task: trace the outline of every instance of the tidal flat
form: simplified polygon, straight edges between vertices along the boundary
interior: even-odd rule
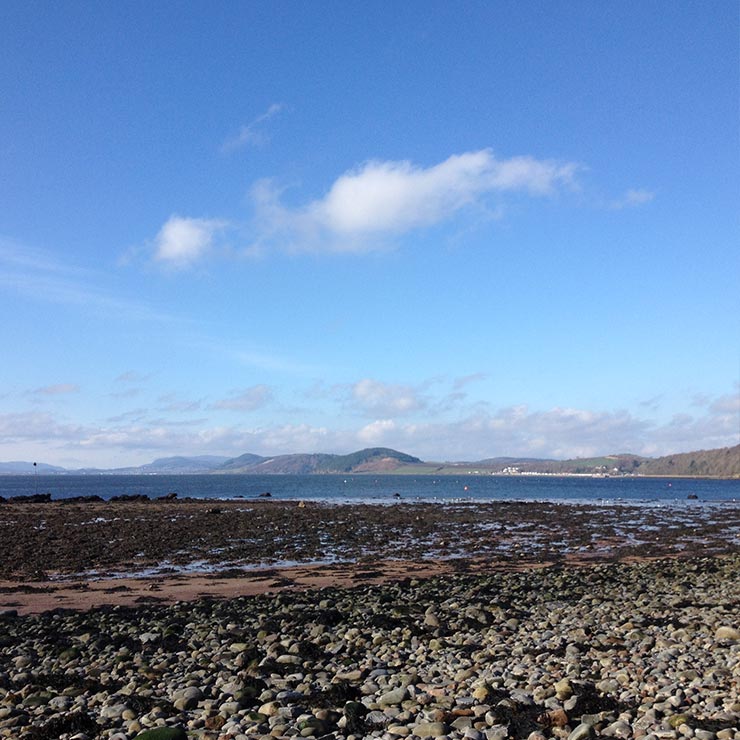
[[[245,740],[253,738],[500,738],[685,738],[740,740],[740,507],[736,504],[661,506],[577,505],[534,503],[346,505],[340,506],[273,502],[150,502],[1,505],[0,513],[0,737],[27,740],[160,739]]]

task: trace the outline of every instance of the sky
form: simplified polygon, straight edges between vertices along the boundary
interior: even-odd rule
[[[472,460],[500,456],[569,458],[623,452],[653,456],[740,443],[740,257],[739,14],[736,0],[684,0],[440,2],[436,0],[287,2],[45,2],[5,0],[0,14],[0,460],[31,460],[70,467],[138,465],[163,456],[346,452],[384,445],[430,460]]]

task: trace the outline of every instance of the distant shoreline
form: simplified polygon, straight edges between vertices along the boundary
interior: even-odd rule
[[[324,477],[366,477],[370,478],[420,476],[460,477],[535,478],[639,479],[694,480],[740,480],[740,473],[729,475],[613,474],[581,473],[557,473],[535,472],[507,473],[492,472],[440,470],[441,471],[425,471],[343,472],[278,473],[236,472],[209,471],[188,473],[168,472],[141,472],[91,471],[85,472],[71,471],[34,474],[30,472],[13,473],[0,471],[0,479],[17,477],[42,479],[47,478],[76,477],[143,477],[240,476],[257,478],[267,476]]]

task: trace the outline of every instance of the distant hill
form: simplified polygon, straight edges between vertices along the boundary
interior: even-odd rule
[[[0,474],[16,475],[31,474],[35,472],[39,474],[49,474],[62,472],[66,472],[64,468],[47,464],[22,461],[11,461],[9,462],[0,462]]]
[[[322,454],[296,454],[282,455],[270,458],[263,458],[253,455],[243,455],[227,462],[213,472],[220,473],[281,474],[309,474],[391,472],[403,465],[423,463],[420,459],[388,448],[369,448],[346,455]]]
[[[740,478],[740,444],[733,447],[684,453],[655,458],[648,458],[630,454],[619,454],[599,457],[560,460],[508,457],[489,458],[471,462],[424,462],[418,458],[389,448],[369,448],[345,455],[320,453],[306,454],[290,454],[268,457],[247,453],[234,458],[206,455],[159,458],[148,464],[130,468],[72,470],[40,463],[35,468],[32,462],[19,461],[0,463],[0,475],[65,474],[160,474],[165,475],[188,474],[361,474],[455,475],[470,474],[546,474],[559,475],[580,474],[603,475],[683,476]]]
[[[611,473],[617,472],[624,473],[634,472],[636,468],[644,458],[634,455],[620,455],[603,456],[591,458],[579,458],[563,460],[540,460],[527,458],[516,460],[509,458],[504,458],[498,464],[504,463],[504,467],[518,468],[523,472],[535,472],[551,474],[578,474]]]
[[[248,468],[269,459],[255,454],[246,453],[238,457],[224,460],[221,465],[218,466],[219,472],[224,472],[229,471],[234,472],[238,472],[245,468]]]
[[[633,455],[612,455],[594,458],[581,458],[566,460],[506,457],[492,458],[476,461],[436,463],[423,463],[419,465],[410,465],[395,471],[401,474],[417,474],[432,473],[437,475],[458,474],[529,474],[566,475],[587,474],[591,475],[622,474],[632,473],[643,458]]]
[[[630,454],[620,454],[591,458],[579,458],[567,460],[549,460],[511,457],[491,458],[478,461],[435,464],[410,465],[395,471],[402,474],[468,474],[472,473],[489,474],[536,474],[569,475],[579,474],[602,475],[628,475],[689,477],[694,476],[731,478],[740,476],[740,444],[734,447],[672,455],[656,458],[648,458]]]
[[[183,474],[197,473],[215,469],[224,464],[229,458],[222,456],[211,456],[205,455],[201,456],[187,457],[179,456],[156,459],[151,463],[140,466],[136,470],[142,473]]]
[[[740,445],[732,447],[671,455],[653,459],[643,459],[636,468],[636,472],[643,475],[700,476],[731,477],[740,477]]]

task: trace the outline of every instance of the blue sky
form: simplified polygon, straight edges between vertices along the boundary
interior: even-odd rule
[[[36,460],[68,466],[138,464],[164,455],[346,451],[383,444],[429,459],[475,459],[503,455],[566,457],[626,451],[655,455],[740,442],[738,19],[737,2],[664,2],[361,2],[2,3],[0,15],[0,460]]]

